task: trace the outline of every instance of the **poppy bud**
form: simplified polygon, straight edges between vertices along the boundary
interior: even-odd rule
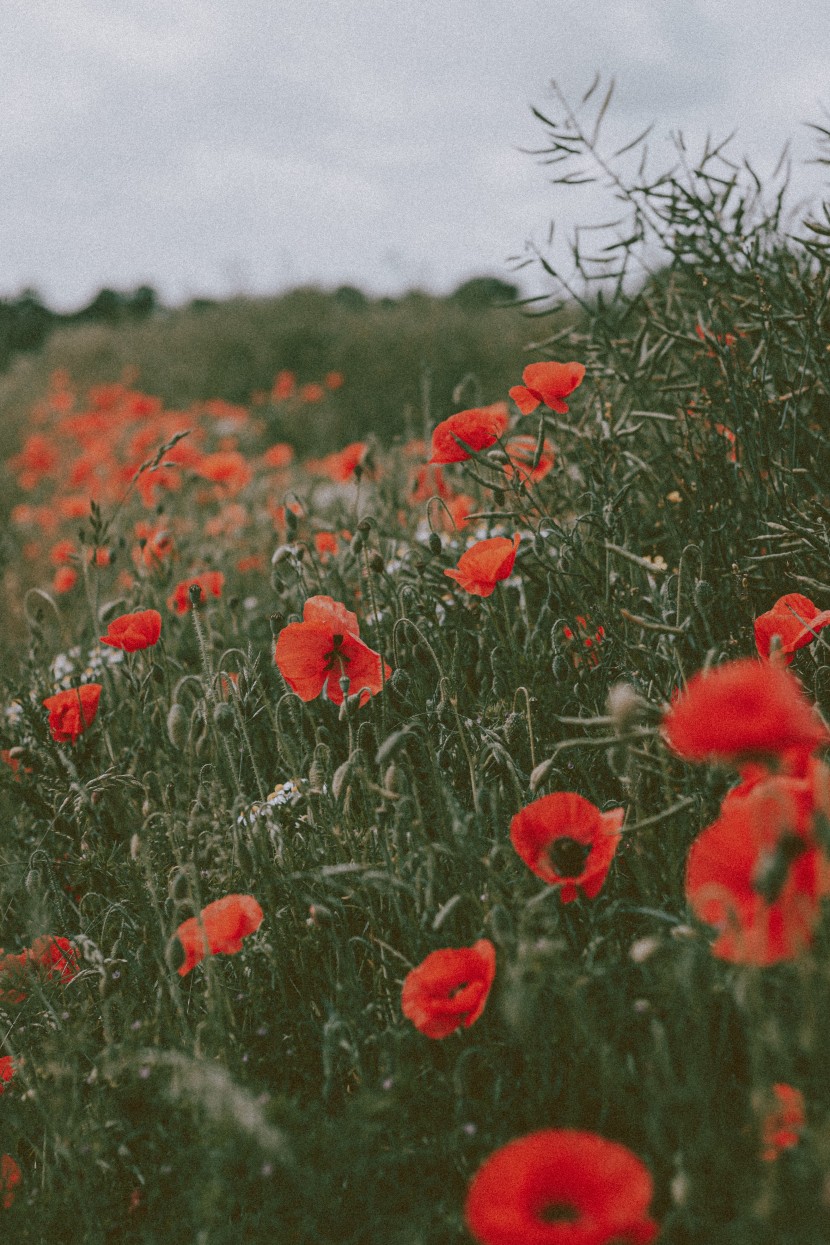
[[[189,723],[188,716],[184,708],[180,704],[176,703],[171,706],[167,716],[167,733],[172,744],[180,750],[184,749],[187,743],[189,730]]]
[[[218,730],[224,734],[231,732],[234,728],[235,722],[235,717],[233,709],[230,704],[223,702],[216,705],[213,711],[213,721]]]
[[[374,573],[379,574],[383,572],[385,567],[384,559],[380,553],[376,551],[371,554],[369,561],[369,567]]]
[[[705,611],[710,606],[714,599],[715,593],[711,585],[706,580],[700,580],[695,588],[695,602],[697,606],[701,611]]]
[[[325,785],[330,761],[330,750],[326,744],[318,744],[315,749],[314,756],[309,771],[308,779],[310,792],[321,793]]]
[[[620,734],[626,733],[636,722],[641,715],[644,703],[630,684],[619,682],[612,686],[608,695],[608,714],[613,718],[615,730]]]
[[[442,544],[439,534],[431,531],[428,542],[430,551],[434,555],[439,555],[442,550]]]
[[[572,672],[572,668],[563,656],[560,654],[553,658],[551,669],[554,676],[557,680],[564,680]]]
[[[191,584],[188,590],[188,594],[191,605],[194,609],[198,607],[202,599],[202,587],[198,584]]]
[[[275,639],[284,626],[284,615],[280,613],[276,612],[270,615],[269,620],[272,635]]]
[[[406,693],[410,685],[411,681],[410,676],[404,668],[399,666],[393,673],[389,681],[389,686],[397,693],[402,695]]]
[[[298,517],[294,511],[289,506],[285,506],[285,525],[287,533],[290,539],[296,533],[298,526]]]
[[[364,516],[357,525],[357,531],[365,535],[369,533],[373,524],[373,520],[368,516]]]

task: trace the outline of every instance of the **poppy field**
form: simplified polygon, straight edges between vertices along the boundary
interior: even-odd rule
[[[319,453],[308,426],[343,427],[337,406],[354,382],[347,358],[307,376],[285,367],[245,402],[218,397],[171,405],[130,373],[89,387],[54,369],[5,460],[2,604],[8,624],[0,686],[0,896],[0,1238],[16,1242],[380,1245],[820,1245],[830,1239],[830,767],[830,500],[830,227],[814,208],[794,227],[777,195],[711,151],[653,182],[613,175],[634,232],[605,255],[601,293],[584,254],[558,279],[569,317],[516,358],[513,385],[487,392],[462,373],[451,396],[425,393],[417,423],[390,409],[385,434],[357,425]],[[565,107],[557,121],[540,116],[552,159],[608,167],[594,129]],[[633,283],[659,242],[660,264]]]

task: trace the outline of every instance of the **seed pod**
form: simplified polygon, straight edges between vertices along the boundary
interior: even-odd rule
[[[182,705],[174,702],[169,711],[167,717],[167,732],[171,743],[179,750],[184,750],[187,744],[189,733],[189,717]]]

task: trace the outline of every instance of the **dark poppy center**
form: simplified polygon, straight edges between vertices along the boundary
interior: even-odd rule
[[[781,837],[773,851],[762,853],[757,860],[752,879],[753,889],[769,904],[774,904],[779,898],[788,878],[791,865],[807,850],[807,845],[801,837],[795,834],[789,833]]]
[[[579,1214],[575,1207],[571,1204],[559,1202],[552,1202],[547,1204],[539,1211],[538,1218],[545,1224],[567,1223],[574,1223],[580,1218]]]
[[[448,997],[451,1001],[464,990],[465,990],[470,983],[465,981],[452,987],[449,993]]]
[[[332,636],[333,646],[331,650],[324,655],[325,668],[328,672],[336,666],[343,669],[346,658],[342,652],[342,646],[344,638],[342,634],[336,634]]]
[[[556,839],[548,846],[547,851],[548,858],[553,868],[558,875],[565,878],[571,878],[576,877],[582,873],[591,850],[591,844],[583,843],[568,836],[563,836]]]

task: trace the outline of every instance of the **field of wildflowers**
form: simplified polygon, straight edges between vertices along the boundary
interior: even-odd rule
[[[339,1245],[646,1245],[820,1245],[830,1239],[830,941],[822,903],[830,891],[830,665],[825,644],[830,613],[830,276],[827,222],[813,214],[797,228],[742,168],[714,149],[658,178],[627,178],[598,144],[600,128],[563,103],[561,117],[540,119],[565,181],[594,166],[631,218],[630,236],[552,276],[580,316],[516,361],[513,387],[469,400],[464,377],[452,412],[420,411],[423,436],[355,439],[304,452],[303,426],[329,417],[355,378],[335,364],[301,386],[286,367],[252,401],[199,400],[173,408],[129,377],[85,389],[55,370],[4,470],[11,503],[2,593],[10,634],[0,697],[0,804],[4,824],[0,972],[0,1229],[13,1242],[282,1242]],[[631,285],[632,266],[660,254],[652,275]]]

